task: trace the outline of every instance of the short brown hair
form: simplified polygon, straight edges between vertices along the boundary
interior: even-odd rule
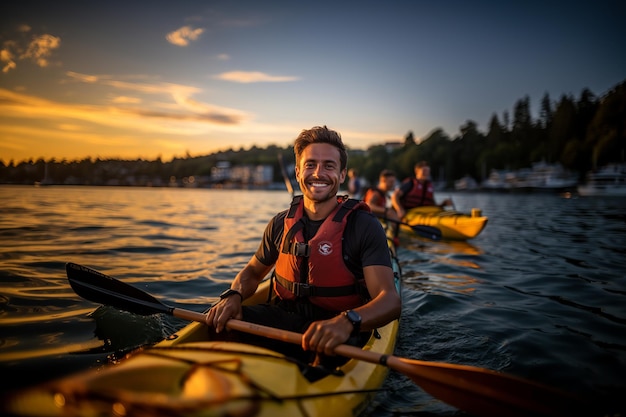
[[[299,164],[300,158],[305,148],[309,145],[315,143],[326,143],[336,147],[339,151],[340,155],[340,167],[342,171],[347,168],[347,153],[346,148],[342,141],[341,137],[339,133],[324,126],[323,127],[317,126],[310,129],[303,130],[296,139],[294,145],[294,152],[297,166]]]
[[[396,176],[394,171],[388,169],[384,169],[380,174],[380,178],[384,178],[393,176],[394,177]]]

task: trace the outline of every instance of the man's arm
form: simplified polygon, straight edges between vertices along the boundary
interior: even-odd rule
[[[404,194],[403,187],[399,187],[394,190],[394,191],[391,197],[391,200],[392,206],[400,219],[406,214],[406,210],[404,208],[402,203],[401,202],[401,198],[402,198]]]
[[[246,266],[239,272],[233,281],[230,288],[240,293],[241,297],[234,295],[228,297],[221,300],[210,309],[207,316],[206,324],[215,328],[217,333],[221,332],[225,328],[226,322],[232,318],[241,319],[242,317],[241,305],[243,300],[252,295],[253,295],[262,279],[270,272],[273,265],[266,265],[259,261],[254,254]]]
[[[452,206],[453,208],[454,204],[453,202],[450,198],[446,198],[442,203],[438,204],[439,207],[443,208],[447,206]]]
[[[361,329],[366,331],[374,329],[385,325],[391,321],[400,317],[401,309],[401,300],[396,288],[392,269],[386,266],[376,265],[363,267],[364,276],[371,299],[369,302],[355,310],[360,314],[362,318]]]
[[[360,314],[362,319],[361,329],[367,331],[382,326],[399,317],[401,308],[401,302],[400,297],[396,289],[391,258],[388,246],[386,233],[379,221],[371,216],[363,213],[356,213],[361,215],[357,218],[358,223],[354,223],[355,235],[360,243],[356,248],[361,260],[363,275],[370,298],[368,302],[354,310]]]
[[[256,291],[260,282],[264,279],[271,270],[274,265],[266,265],[259,261],[255,254],[253,255],[246,266],[239,272],[231,284],[231,288],[239,292],[244,300],[253,295]]]

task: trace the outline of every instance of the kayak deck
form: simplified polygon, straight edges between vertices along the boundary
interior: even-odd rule
[[[340,369],[342,374],[331,375],[312,383],[305,378],[296,365],[280,354],[257,347],[229,342],[196,342],[168,348],[149,348],[128,358],[122,364],[108,367],[98,372],[85,372],[52,384],[43,389],[16,395],[11,400],[10,413],[18,415],[57,416],[77,415],[82,416],[111,415],[184,415],[204,416],[223,415],[288,416],[357,415],[362,412],[386,376],[386,368],[357,361],[350,361]],[[381,335],[384,339],[391,335]]]
[[[364,412],[387,376],[388,367],[350,358],[341,366],[331,372],[303,364],[274,351],[255,346],[231,342],[209,340],[209,331],[203,323],[193,322],[173,335],[151,347],[143,348],[130,354],[118,363],[106,365],[3,396],[0,411],[13,416],[91,416],[116,415],[221,416],[226,415],[249,416],[336,416],[359,415]],[[396,320],[373,332],[363,349],[379,353],[393,353],[400,321]],[[255,295],[246,300],[247,304],[265,302],[270,288],[269,280],[265,280]],[[398,290],[400,289],[400,271],[394,251],[391,247],[394,258],[394,273]],[[311,372],[323,373],[315,378],[308,377]]]
[[[458,240],[466,240],[474,238],[484,229],[488,221],[488,217],[482,215],[481,211],[477,209],[473,209],[471,214],[464,213],[453,210],[445,210],[437,206],[426,206],[409,209],[403,220],[409,225],[414,226],[420,225],[436,227],[441,230],[443,239]],[[410,227],[406,226],[402,226],[403,230],[412,231]]]

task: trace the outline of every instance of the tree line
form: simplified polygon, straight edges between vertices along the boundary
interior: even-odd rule
[[[515,103],[512,114],[505,110],[500,117],[495,112],[489,121],[487,133],[479,131],[477,122],[468,120],[461,126],[457,135],[451,138],[440,128],[435,129],[423,140],[417,143],[412,132],[408,132],[400,146],[391,149],[385,144],[371,146],[365,151],[349,148],[349,166],[357,169],[360,175],[375,185],[380,170],[391,167],[400,179],[412,175],[415,162],[425,160],[430,163],[433,179],[444,179],[449,187],[457,179],[469,175],[481,183],[492,170],[529,168],[534,162],[561,163],[565,168],[579,173],[581,177],[587,172],[610,163],[626,161],[626,81],[623,81],[599,98],[587,88],[583,89],[578,98],[564,94],[555,102],[547,93],[541,98],[539,116],[534,119],[531,114],[530,98],[526,96]],[[211,171],[220,161],[228,161],[232,166],[245,165],[270,165],[274,167],[274,181],[283,182],[277,155],[281,153],[287,166],[294,163],[292,146],[281,147],[272,144],[267,147],[222,151],[204,156],[176,158],[170,161],[137,159],[133,160],[89,158],[73,161],[50,159],[29,160],[18,163],[0,161],[0,183],[31,184],[46,177],[54,183],[67,183],[96,185],[107,184],[111,180],[132,176],[136,178],[159,179],[162,184],[167,184],[171,178],[210,176]]]
[[[475,121],[469,120],[461,127],[458,135],[451,139],[442,129],[436,129],[417,145],[412,132],[406,134],[403,146],[390,152],[383,145],[371,147],[365,155],[355,155],[351,160],[350,165],[357,168],[360,174],[372,183],[376,183],[378,174],[383,168],[393,168],[400,179],[412,175],[414,163],[423,160],[430,162],[432,178],[444,179],[450,187],[455,180],[467,175],[480,182],[487,178],[491,170],[514,170],[530,167],[535,162],[559,163],[569,170],[579,173],[581,181],[585,173],[611,163],[622,163],[626,161],[626,80],[613,88],[601,97],[597,97],[588,89],[584,89],[578,98],[564,94],[554,103],[547,92],[541,99],[539,117],[535,119],[531,116],[529,96],[524,97],[515,103],[512,114],[506,111],[500,116],[494,113],[489,122],[487,134],[479,131]]]

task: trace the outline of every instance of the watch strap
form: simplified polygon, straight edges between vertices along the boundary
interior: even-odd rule
[[[230,288],[226,290],[219,296],[222,300],[236,294],[237,295],[239,296],[241,301],[243,302],[243,295],[238,291],[231,288]]]

